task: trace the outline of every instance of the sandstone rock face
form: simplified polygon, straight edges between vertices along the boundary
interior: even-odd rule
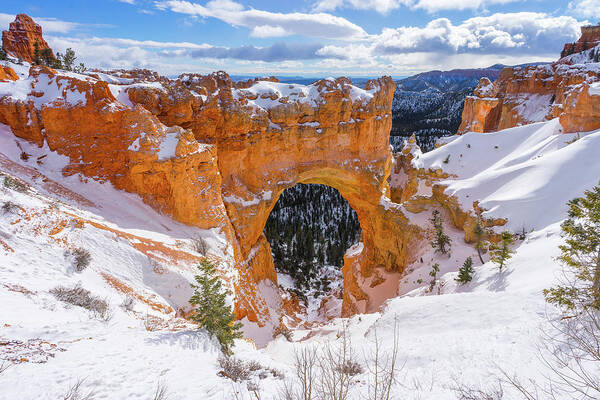
[[[478,86],[486,90],[476,90],[474,95],[466,98],[459,134],[469,132],[491,132],[531,123],[545,121],[560,117],[565,133],[600,129],[600,114],[597,109],[597,103],[591,97],[589,88],[600,80],[600,63],[576,64],[570,65],[559,62],[554,64],[528,67],[507,68],[503,70],[497,81],[490,86],[489,82],[482,80]]]
[[[582,35],[578,41],[574,43],[565,44],[563,51],[561,53],[561,58],[567,57],[573,54],[580,53],[597,46],[600,44],[600,26],[587,26],[582,28]]]
[[[37,42],[40,51],[50,48],[46,41],[42,38],[42,30],[41,26],[34,22],[33,19],[25,14],[18,14],[14,22],[10,23],[8,31],[2,31],[2,44],[5,50],[11,55],[30,63],[34,61],[34,55],[35,43]]]
[[[0,81],[14,81],[18,79],[18,75],[16,74],[12,68],[0,65]]]
[[[345,287],[343,311],[346,315],[373,307],[368,296],[361,292],[360,283],[377,269],[401,272],[413,260],[421,235],[419,227],[410,225],[400,208],[389,200],[390,190],[388,181],[393,161],[388,139],[391,126],[391,107],[394,85],[390,77],[371,81],[362,89],[356,88],[345,78],[322,80],[310,86],[283,84],[273,79],[235,83],[223,72],[207,76],[184,75],[173,81],[148,71],[116,71],[108,75],[93,71],[88,75],[64,74],[46,67],[32,67],[28,78],[11,84],[30,88],[26,95],[7,84],[0,87],[0,122],[10,125],[15,135],[51,149],[68,157],[70,162],[62,171],[67,175],[77,173],[99,180],[111,182],[116,187],[139,195],[146,203],[184,223],[200,227],[221,229],[233,247],[237,279],[234,283],[236,316],[262,324],[269,318],[268,301],[260,294],[259,283],[266,280],[276,283],[277,279],[268,242],[262,233],[268,217],[282,191],[298,183],[320,183],[336,188],[357,212],[362,229],[362,251],[353,253],[344,269]]]

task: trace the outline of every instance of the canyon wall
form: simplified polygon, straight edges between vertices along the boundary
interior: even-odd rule
[[[490,132],[552,119],[559,118],[565,133],[581,132],[600,129],[600,65],[595,53],[600,51],[600,27],[584,28],[582,38],[579,43],[587,44],[578,47],[565,57],[552,64],[524,67],[506,67],[494,83],[484,78],[480,82],[473,96],[466,97],[462,123],[459,129],[459,134],[469,132]]]

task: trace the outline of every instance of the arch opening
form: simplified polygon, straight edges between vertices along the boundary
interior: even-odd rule
[[[270,245],[274,266],[277,272],[279,284],[285,295],[299,298],[307,317],[320,320],[340,316],[343,288],[342,268],[346,251],[361,241],[361,227],[356,212],[335,188],[321,184],[307,184],[299,183],[283,191],[270,213],[264,229],[265,236]]]

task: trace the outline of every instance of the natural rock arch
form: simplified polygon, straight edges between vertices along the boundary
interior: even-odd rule
[[[66,174],[80,173],[86,176],[109,181],[117,188],[139,194],[145,202],[181,222],[202,228],[221,230],[231,245],[237,274],[233,280],[236,316],[263,324],[270,311],[257,287],[263,280],[277,280],[269,246],[263,233],[266,219],[282,191],[298,183],[320,183],[336,188],[357,213],[362,230],[363,250],[346,257],[344,265],[344,315],[373,310],[377,305],[361,287],[378,285],[383,279],[377,271],[384,270],[402,272],[405,266],[414,260],[421,237],[421,230],[407,220],[400,205],[391,202],[388,180],[393,162],[389,141],[392,99],[395,86],[390,77],[367,82],[365,89],[356,88],[345,78],[322,80],[307,86],[255,80],[233,83],[224,72],[207,76],[183,75],[174,81],[146,70],[114,72],[128,83],[109,84],[99,76],[75,77],[43,67],[32,67],[28,79],[33,90],[24,100],[6,96],[0,99],[0,122],[10,125],[15,135],[41,145],[47,143],[50,149],[68,157],[71,163],[62,171]],[[43,104],[37,101],[39,91],[51,88],[53,96],[46,96]],[[77,102],[69,102],[69,93],[79,93]]]

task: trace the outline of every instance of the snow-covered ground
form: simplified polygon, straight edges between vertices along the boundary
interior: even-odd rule
[[[246,399],[251,398],[246,383],[236,383],[218,375],[218,344],[176,314],[192,293],[189,287],[196,258],[188,239],[197,232],[153,211],[135,196],[114,190],[110,184],[84,180],[76,175],[64,178],[60,172],[66,161],[44,147],[38,148],[14,137],[5,126],[0,127],[0,172],[30,183],[31,189],[23,193],[4,187],[6,176],[0,177],[0,206],[9,200],[19,207],[0,213],[0,359],[15,363],[0,375],[0,399],[58,399],[80,378],[84,389],[96,391],[96,399],[151,399],[159,382],[169,387],[169,399],[235,399],[234,390]],[[362,365],[372,352],[375,331],[386,350],[392,346],[394,321],[398,321],[400,375],[394,399],[456,399],[451,387],[457,382],[486,386],[496,383],[499,367],[526,379],[541,379],[544,371],[537,354],[541,328],[552,309],[547,307],[541,292],[555,282],[559,266],[554,259],[561,241],[559,224],[565,216],[566,202],[596,184],[600,176],[600,132],[563,135],[556,120],[489,134],[469,134],[449,139],[446,145],[415,160],[419,167],[441,168],[457,176],[444,183],[468,210],[476,199],[489,216],[508,218],[508,228],[518,232],[524,227],[529,234],[515,245],[516,254],[502,273],[490,262],[480,265],[473,248],[462,241],[460,231],[445,227],[453,240],[450,257],[425,249],[422,262],[412,265],[398,286],[399,297],[389,300],[380,312],[329,321],[308,329],[294,330],[291,343],[281,336],[259,349],[246,340],[237,340],[236,356],[282,372],[288,378],[293,376],[293,349],[339,341],[339,331],[345,323]],[[59,285],[79,285],[109,302],[113,317],[106,321],[91,315],[83,309],[60,302],[48,291]],[[267,372],[253,376],[262,400],[275,399],[284,379]],[[77,273],[64,250],[84,246],[93,256],[89,268]],[[473,256],[476,271],[473,282],[459,286],[453,281],[457,270],[467,256]],[[231,256],[228,246],[217,232],[202,232],[215,256],[227,261]],[[364,398],[367,391],[367,371],[355,376],[350,399]],[[445,283],[442,289],[425,293],[432,263],[440,263],[439,281]],[[409,215],[412,221],[428,225],[429,212]],[[121,306],[127,297],[133,297],[133,308]],[[31,155],[25,160],[20,156],[23,151]],[[519,397],[507,392],[507,399]]]

